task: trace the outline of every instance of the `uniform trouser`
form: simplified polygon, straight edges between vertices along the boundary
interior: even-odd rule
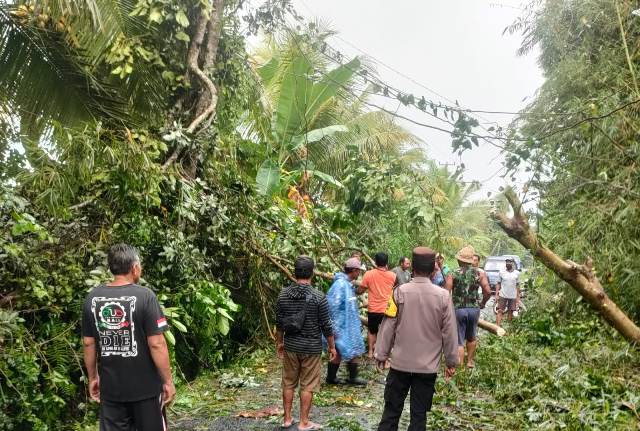
[[[100,403],[100,431],[167,431],[166,415],[162,403],[161,394],[152,398],[134,402],[119,402],[102,399]]]
[[[403,409],[405,400],[410,389],[411,392],[410,397],[410,424],[407,431],[424,431],[426,427],[426,412],[431,410],[433,396],[435,391],[435,382],[437,374],[430,374],[410,373],[391,369],[388,374],[386,384],[384,397],[385,401],[384,410],[381,421],[378,427],[378,431],[394,431],[398,430],[398,425]]]

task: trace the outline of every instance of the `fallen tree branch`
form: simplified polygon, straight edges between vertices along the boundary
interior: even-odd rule
[[[371,265],[375,267],[375,262],[367,253],[360,249],[349,247],[345,247],[338,250],[336,251],[340,252],[346,250],[348,250],[354,252],[354,251],[359,253],[368,260]]]
[[[543,244],[528,223],[527,217],[522,208],[522,204],[512,188],[508,188],[505,192],[505,196],[515,214],[511,218],[500,212],[493,211],[491,216],[504,231],[531,252],[534,257],[577,291],[609,325],[616,329],[625,339],[631,342],[640,342],[640,329],[606,294],[599,280],[593,272],[593,261],[589,258],[584,266],[563,259]]]
[[[483,329],[500,337],[502,337],[506,335],[506,331],[501,327],[497,326],[497,325],[482,319],[479,319],[478,326]]]
[[[288,279],[294,282],[297,281],[293,274],[284,266],[279,262],[271,255],[256,244],[255,243],[251,243],[256,251],[262,256],[266,258],[286,275]]]
[[[255,244],[252,244],[257,252],[266,258],[286,275],[291,281],[295,282],[296,280],[292,273],[278,261],[275,257],[270,255]],[[479,326],[489,332],[499,336],[503,336],[507,333],[504,329],[484,320],[480,319]],[[333,273],[325,272],[315,269],[314,275],[332,282],[335,278]],[[363,325],[368,326],[368,320],[362,316],[360,318]],[[358,280],[351,281],[357,288],[362,283]],[[363,308],[368,305],[365,303],[359,308]]]
[[[161,167],[161,169],[163,172],[172,164],[176,161],[182,151],[182,147],[178,144],[170,156],[163,164]]]

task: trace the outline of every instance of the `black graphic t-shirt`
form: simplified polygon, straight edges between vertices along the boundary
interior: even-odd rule
[[[98,372],[100,379],[100,388],[101,398],[112,401],[137,401],[157,396],[162,392],[162,381],[151,356],[147,341],[148,336],[160,334],[169,328],[154,292],[147,288],[132,284],[123,286],[109,287],[102,285],[93,289],[86,298],[83,307],[82,336],[95,338],[98,354]]]

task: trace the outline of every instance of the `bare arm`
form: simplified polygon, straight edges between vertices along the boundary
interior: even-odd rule
[[[363,294],[368,288],[369,280],[368,273],[365,273],[360,283],[356,288],[356,294],[359,295]]]
[[[98,376],[97,371],[97,362],[96,351],[95,338],[91,337],[83,337],[84,358],[85,366],[86,367],[89,379],[92,380],[97,379]]]
[[[161,332],[160,334],[152,335],[147,337],[147,341],[153,361],[158,371],[163,382],[163,404],[167,404],[171,402],[175,396],[175,389],[172,378],[169,353],[164,335]]]
[[[284,336],[282,331],[277,329],[276,334],[276,349],[277,355],[279,359],[283,359],[284,357]]]
[[[490,299],[491,295],[490,287],[486,273],[481,273],[480,280],[480,285],[482,290],[483,298],[480,308],[484,308],[488,300]]]
[[[451,274],[447,274],[447,275],[445,278],[445,286],[444,284],[445,289],[451,292],[453,288],[453,277]]]
[[[88,376],[89,382],[89,390],[91,398],[96,401],[100,402],[99,385],[99,380],[97,370],[97,351],[94,337],[83,337],[83,345],[84,361]]]
[[[147,337],[148,344],[153,361],[164,383],[172,382],[172,378],[168,348],[166,342],[164,335],[162,334],[152,335]]]

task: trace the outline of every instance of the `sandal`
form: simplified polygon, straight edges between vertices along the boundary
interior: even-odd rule
[[[309,422],[308,425],[308,427],[304,428],[298,426],[298,431],[314,431],[322,429],[322,425],[313,422]]]

